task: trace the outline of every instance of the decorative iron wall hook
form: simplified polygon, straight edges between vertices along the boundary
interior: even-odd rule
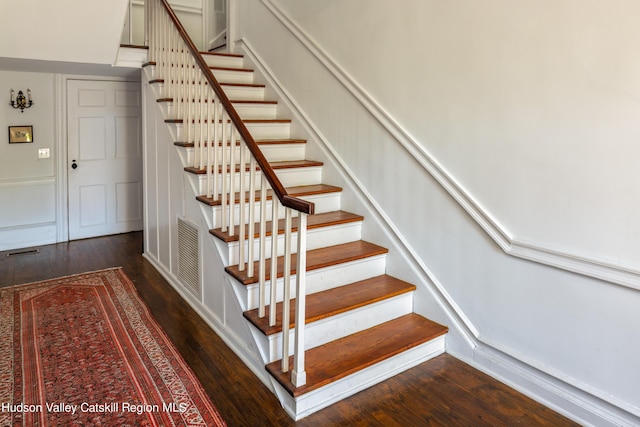
[[[27,88],[27,97],[25,97],[22,91],[18,91],[18,95],[16,99],[15,95],[15,91],[11,88],[11,98],[10,105],[16,109],[20,109],[23,114],[25,108],[30,108],[34,103],[32,98],[30,89]]]

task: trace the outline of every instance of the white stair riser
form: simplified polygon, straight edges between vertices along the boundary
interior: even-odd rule
[[[301,160],[305,158],[305,150],[306,144],[301,143],[299,144],[259,144],[259,147],[262,153],[269,162],[292,160]],[[194,165],[195,153],[195,148],[183,148],[187,155],[186,159],[188,165]],[[234,158],[238,160],[240,159],[240,147],[236,144],[234,147]],[[226,149],[226,154],[227,158],[230,158],[231,147],[227,146]],[[218,147],[218,159],[222,158],[222,147]],[[247,148],[246,158],[248,163],[249,156]],[[210,156],[213,158],[213,151]],[[205,152],[208,147],[204,147]]]
[[[253,87],[235,86],[221,85],[225,93],[230,100],[264,100],[265,95],[265,91],[264,87]]]
[[[404,294],[375,303],[312,323],[306,324],[305,331],[305,349],[310,349],[381,324],[413,312],[413,292]],[[264,348],[263,354],[268,355],[268,363],[282,359],[282,332],[268,337],[264,336],[258,345]],[[293,355],[295,330],[291,330],[289,334],[289,355]]]
[[[308,271],[306,277],[307,294],[314,293],[337,287],[383,274],[385,273],[386,255],[380,255],[364,259],[320,269]],[[244,302],[246,305],[245,310],[256,309],[259,304],[259,286],[256,284],[246,286],[247,295]],[[276,282],[276,289],[277,301],[282,301],[283,295],[283,278],[279,278]],[[292,298],[295,297],[295,275],[293,275],[290,282],[291,288]],[[266,281],[266,294],[270,296],[270,281]]]
[[[254,104],[234,103],[233,105],[236,110],[242,119],[275,119],[277,116],[277,104]]]
[[[321,167],[307,167],[303,168],[299,168],[279,169],[275,170],[276,174],[281,182],[286,187],[319,184],[321,181]],[[207,175],[197,175],[198,181],[198,186],[199,194],[206,194],[207,186]],[[236,192],[240,190],[240,172],[234,174],[233,191]],[[254,180],[257,189],[260,182],[261,175],[260,171],[256,171]],[[217,188],[219,194],[222,187],[222,176],[219,174],[217,178]],[[245,172],[245,179],[248,188],[250,176],[249,172]],[[230,174],[226,173],[227,186],[229,185],[231,178]]]
[[[218,67],[239,68],[243,67],[244,58],[240,57],[221,55],[203,54],[204,61],[211,67]]]
[[[254,73],[246,71],[222,70],[214,69],[212,71],[214,75],[218,82],[223,83],[247,83],[249,84],[253,83]]]
[[[307,249],[309,250],[346,243],[353,241],[360,240],[361,236],[361,222],[352,222],[354,223],[343,224],[335,226],[309,229],[307,233]],[[228,243],[228,261],[229,265],[237,265],[239,262],[239,242]],[[278,234],[278,256],[284,255],[284,234]],[[266,259],[271,257],[272,240],[271,237],[267,237],[266,242]],[[254,261],[259,260],[259,239],[254,239]],[[292,252],[295,253],[297,246],[297,233],[292,233]],[[245,256],[249,255],[248,254],[249,241],[245,242]]]
[[[144,75],[148,81],[155,79],[156,72],[156,68],[158,67],[152,66],[145,66],[147,67],[143,67],[143,71]]]
[[[277,114],[277,104],[250,104],[234,103],[234,107],[243,120],[256,119],[270,120],[276,118]],[[187,112],[183,104],[178,110],[174,102],[162,102],[157,104],[161,107],[163,118],[180,117],[184,117],[183,112]],[[200,108],[198,102],[195,108]],[[207,108],[206,102],[203,108]]]
[[[446,340],[445,336],[440,336],[428,342],[410,349],[367,368],[318,389],[295,398],[291,397],[276,381],[272,381],[281,402],[286,411],[294,420],[298,420],[308,415],[359,392],[433,358],[444,353]]]
[[[321,213],[339,210],[340,208],[340,193],[329,193],[325,194],[301,197],[301,199],[307,200],[313,202],[315,205],[315,213]],[[211,214],[207,216],[211,219],[211,228],[221,228],[221,206],[210,206]],[[238,226],[239,220],[239,208],[238,204],[234,204],[234,224]],[[266,202],[267,220],[271,220],[272,210],[271,199]],[[284,218],[284,208],[280,207],[278,211],[278,218]],[[258,218],[259,209],[260,209],[259,203],[256,203],[254,211],[256,215],[255,218]],[[249,203],[245,203],[245,218],[248,218]]]
[[[237,86],[222,85],[223,90],[229,99],[238,100],[264,100],[265,96],[265,87]],[[167,87],[164,83],[154,83],[150,85],[153,89],[156,98],[161,98],[168,97],[169,95]],[[151,69],[154,67],[146,67],[145,72],[149,75],[153,75],[154,71]]]
[[[248,131],[250,132],[254,139],[288,139],[290,136],[290,123],[286,122],[278,122],[276,123],[244,123]],[[200,135],[199,125],[191,124],[191,133],[187,136],[187,128],[181,123],[168,123],[171,132],[176,141],[186,141],[188,136],[192,141],[195,137]],[[218,132],[222,132],[222,126],[219,124]],[[229,133],[227,127],[227,134]]]

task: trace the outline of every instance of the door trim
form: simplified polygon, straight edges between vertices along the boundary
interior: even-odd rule
[[[57,242],[65,242],[69,241],[69,220],[68,197],[68,158],[67,154],[68,148],[68,120],[67,109],[68,105],[67,92],[68,80],[100,81],[108,81],[129,82],[141,84],[140,80],[128,78],[104,76],[70,75],[72,74],[56,74],[54,84],[55,88],[54,93],[56,110],[54,113],[54,123],[56,142],[56,164],[55,171],[57,184],[56,185],[56,205]],[[145,115],[143,109],[141,114]]]

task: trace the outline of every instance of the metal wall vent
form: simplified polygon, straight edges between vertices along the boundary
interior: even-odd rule
[[[199,246],[199,234],[197,226],[190,222],[182,218],[178,218],[178,277],[187,289],[201,301],[200,263]]]

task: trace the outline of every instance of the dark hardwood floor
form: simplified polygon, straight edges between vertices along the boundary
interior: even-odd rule
[[[8,251],[0,252],[0,287],[42,280],[116,266],[122,266],[155,316],[198,377],[229,426],[505,426],[570,426],[576,424],[497,381],[448,355],[442,355],[295,423],[286,414],[275,397],[222,341],[177,294],[146,260],[142,258],[142,233],[132,233],[39,247],[39,253],[7,256]]]

